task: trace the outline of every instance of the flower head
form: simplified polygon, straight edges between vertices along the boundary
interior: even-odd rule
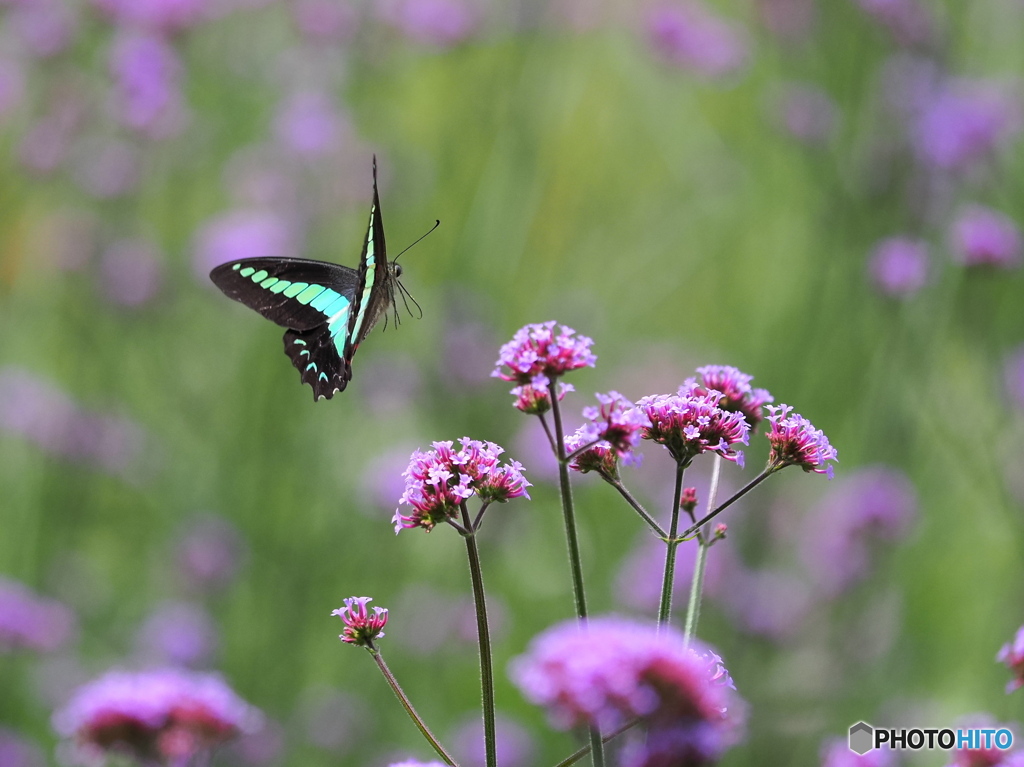
[[[501,464],[498,457],[505,451],[496,444],[463,437],[460,441],[462,448],[455,451],[451,441],[433,443],[433,449],[426,452],[415,451],[405,472],[406,486],[399,503],[411,506],[412,514],[403,515],[397,510],[394,519],[396,533],[405,528],[421,527],[428,531],[438,523],[457,516],[463,502],[475,494],[485,502],[504,501],[517,497],[530,497],[525,489],[531,485],[522,474],[522,465],[517,461]]]
[[[646,726],[646,744],[627,761],[632,764],[656,764],[642,756],[656,751],[665,759],[664,764],[711,764],[735,738],[738,704],[732,685],[717,655],[696,646],[687,647],[681,634],[674,629],[610,617],[590,620],[582,627],[575,621],[562,623],[534,638],[526,654],[512,661],[511,677],[527,698],[547,709],[553,725],[563,730],[586,724],[608,731],[634,718],[641,718]],[[679,761],[692,755],[693,761]]]
[[[607,394],[597,393],[596,397],[600,403],[599,407],[585,407],[582,415],[591,421],[594,438],[605,442],[621,457],[627,455],[639,441],[642,429],[650,426],[650,421],[646,414],[625,397],[613,390]]]
[[[345,606],[332,612],[331,615],[336,615],[343,621],[345,628],[339,637],[343,642],[363,646],[372,646],[373,640],[384,637],[383,629],[388,619],[388,609],[376,606],[372,608],[372,615],[369,611],[368,604],[373,599],[369,597],[351,597],[344,599]]]
[[[522,412],[533,415],[539,415],[549,411],[552,406],[550,388],[550,380],[542,374],[535,377],[531,383],[515,387],[509,392],[517,398],[512,405]],[[572,384],[559,382],[557,390],[558,401],[562,401],[567,393],[575,390]]]
[[[187,761],[200,752],[224,742],[243,732],[255,731],[260,726],[261,714],[237,696],[219,675],[170,669],[137,672],[112,671],[78,689],[64,707],[56,712],[53,718],[54,727],[62,736],[74,738],[83,751],[98,758],[108,752],[126,753],[143,762]]]
[[[914,294],[924,286],[928,278],[929,266],[928,246],[923,241],[902,237],[892,237],[880,241],[873,250],[869,262],[869,273],[872,281],[881,293],[897,298],[903,298]]]
[[[814,428],[808,420],[799,414],[790,415],[794,408],[784,404],[777,406],[769,405],[771,427],[767,436],[771,445],[768,465],[769,471],[776,471],[788,465],[797,465],[803,467],[804,471],[825,474],[831,479],[834,475],[834,467],[826,462],[837,462],[837,451],[830,444],[823,432]]]
[[[714,452],[742,466],[743,454],[732,447],[738,443],[748,444],[750,427],[743,413],[726,411],[720,406],[723,396],[720,392],[699,387],[692,379],[682,384],[677,395],[649,395],[638,401],[637,406],[649,419],[651,425],[643,429],[642,438],[664,445],[677,462],[687,464],[696,456],[704,452]]]
[[[517,331],[512,340],[501,347],[499,358],[492,376],[508,381],[515,381],[522,385],[533,384],[537,376],[544,375],[549,379],[553,379],[567,372],[587,366],[594,367],[597,357],[589,350],[593,342],[590,338],[576,335],[574,330],[563,325],[559,334],[554,332],[556,321],[527,325]]]
[[[701,383],[704,388],[720,392],[723,396],[718,405],[725,410],[742,413],[753,430],[764,418],[763,406],[774,401],[774,397],[765,389],[753,389],[750,384],[753,377],[731,366],[708,365],[697,369],[697,373],[701,376]]]
[[[1004,663],[1013,673],[1015,677],[1006,684],[1006,690],[1008,694],[1024,686],[1024,625],[1017,632],[1012,642],[1003,645],[996,657],[997,662]]]
[[[565,448],[568,456],[586,445],[592,445],[588,449],[584,450],[570,460],[568,468],[581,473],[587,473],[595,471],[607,481],[614,483],[619,479],[618,464],[618,454],[605,442],[595,442],[596,437],[592,426],[588,424],[578,428],[574,434],[565,436]]]
[[[964,209],[953,223],[951,235],[951,245],[955,257],[965,266],[988,266],[1006,269],[1020,267],[1022,256],[1022,240],[1020,230],[1012,219],[998,212],[979,205],[973,205]]]

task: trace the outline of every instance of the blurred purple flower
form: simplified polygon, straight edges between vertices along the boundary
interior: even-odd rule
[[[123,27],[136,28],[159,33],[173,33],[193,27],[208,17],[212,0],[92,0],[93,4],[108,16],[111,22]]]
[[[762,636],[777,642],[782,642],[791,639],[801,631],[805,619],[813,606],[813,596],[807,583],[796,575],[773,569],[746,569],[742,567],[732,567],[720,589],[720,601],[723,611],[741,631],[747,634]],[[713,552],[718,552],[718,544]]]
[[[176,51],[170,43],[156,35],[124,31],[115,38],[109,53],[109,69],[114,82],[111,106],[115,119],[124,126],[152,138],[164,138],[176,134],[184,127],[185,115],[184,98],[180,89],[182,66]]]
[[[978,205],[970,205],[961,210],[954,222],[951,231],[951,248],[956,259],[965,266],[989,266],[1007,269],[1019,267],[1022,259],[1022,242],[1020,229],[1010,217],[989,208]]]
[[[273,213],[245,210],[236,210],[211,219],[197,233],[193,261],[195,273],[203,284],[209,283],[208,274],[216,266],[225,262],[243,258],[270,257],[298,257],[300,246],[295,228],[281,216]]]
[[[901,237],[891,237],[880,241],[875,247],[869,259],[869,274],[876,288],[885,295],[900,298],[911,296],[923,287],[927,282],[929,270],[929,260],[928,246],[924,241]]]
[[[821,767],[895,767],[897,760],[893,751],[887,748],[880,748],[874,749],[863,755],[859,755],[850,750],[848,738],[830,738],[823,743],[821,750]]]
[[[100,760],[109,752],[127,754],[144,763],[187,762],[199,753],[231,739],[241,733],[258,731],[262,717],[259,711],[247,704],[232,691],[219,675],[171,669],[158,669],[138,672],[111,671],[79,688],[65,706],[53,714],[53,726],[62,737],[75,739],[75,744],[87,759]]]
[[[218,632],[210,615],[200,605],[184,602],[167,602],[158,606],[140,627],[136,639],[142,658],[150,664],[195,667],[207,665],[218,645]]]
[[[81,98],[68,90],[73,86],[69,85],[55,97],[48,113],[31,125],[19,144],[18,153],[20,162],[29,170],[40,175],[52,174],[67,158],[76,132],[81,124],[85,114],[85,105]]]
[[[299,183],[294,174],[294,162],[283,154],[276,145],[268,143],[247,146],[237,150],[229,158],[224,167],[223,182],[234,203],[243,209],[250,208],[289,212],[297,210],[299,195]]]
[[[61,0],[30,0],[30,1],[10,3],[7,13],[7,22],[13,32],[14,38],[26,48],[31,55],[42,58],[54,56],[67,48],[73,39],[78,27],[78,20],[75,10],[76,6]]]
[[[1008,355],[1004,362],[1004,383],[1007,394],[1013,404],[1024,410],[1024,346],[1020,346]]]
[[[997,655],[996,661],[1005,664],[1013,674],[1013,678],[1006,685],[1007,695],[1024,686],[1024,625],[1017,631],[1013,640],[1002,646]]]
[[[814,85],[791,83],[786,86],[781,95],[778,105],[782,125],[788,133],[798,140],[807,144],[822,144],[828,141],[835,129],[838,117],[838,107],[826,91]]]
[[[360,370],[360,380],[365,383],[364,391],[367,405],[370,411],[380,415],[396,413],[416,406],[423,387],[420,365],[409,355],[398,352],[379,351],[374,355],[363,360]]]
[[[532,478],[557,484],[559,480],[558,462],[553,453],[547,436],[539,419],[527,419],[514,440],[516,454],[524,457]],[[1024,391],[1024,379],[1022,379],[1022,391]]]
[[[0,652],[10,652],[21,649],[26,649],[41,652],[53,652],[68,643],[76,633],[76,618],[71,609],[59,602],[38,596],[21,583],[0,576]]]
[[[138,149],[132,144],[124,140],[105,138],[99,138],[82,142],[73,150],[74,175],[79,186],[89,195],[98,199],[108,199],[123,196],[132,190],[138,183],[140,172],[140,158]]]
[[[1021,767],[1020,752],[1010,752],[997,748],[993,739],[988,748],[958,748],[954,750],[951,767]],[[981,713],[968,716],[954,723],[953,729],[990,729],[994,730],[1007,729],[1013,732],[1016,728],[999,722],[989,714]]]
[[[745,37],[738,27],[714,15],[703,5],[692,0],[683,2],[661,5],[652,9],[647,15],[647,31],[649,42],[658,54],[671,63],[694,71],[709,78],[717,78],[732,74],[744,66],[748,58],[748,47]]]
[[[281,724],[265,717],[260,728],[252,732],[240,734],[226,749],[229,761],[233,765],[243,765],[247,767],[265,767],[282,763],[286,742],[285,731]]]
[[[99,279],[101,288],[110,301],[121,306],[136,307],[144,304],[152,299],[160,289],[162,281],[162,268],[160,255],[153,243],[138,239],[133,240],[120,240],[111,244],[101,256]]]
[[[443,381],[454,388],[465,389],[482,386],[489,380],[488,368],[491,367],[493,357],[494,335],[490,327],[482,322],[469,321],[460,323],[452,322],[447,323],[443,338],[443,349],[439,363]]]
[[[412,447],[389,448],[384,452],[378,453],[371,458],[359,475],[363,498],[378,509],[385,509],[393,513],[396,498],[400,497],[405,487],[405,481],[401,473],[407,468]],[[377,517],[376,512],[364,508],[366,504],[360,504],[358,508],[371,517]]]
[[[358,24],[358,13],[354,5],[340,0],[297,0],[292,5],[292,16],[301,34],[311,41],[325,43],[344,43],[353,37]]]
[[[657,610],[660,602],[664,563],[664,543],[646,531],[623,560],[615,580],[615,591],[617,602],[625,609],[642,613],[650,613]],[[708,558],[704,586],[704,596],[713,599],[723,597],[721,585],[731,579],[730,572],[737,566],[730,542],[717,543]],[[676,575],[673,586],[674,595],[683,599],[689,593],[698,545],[687,542],[677,548]]]
[[[26,92],[26,80],[23,65],[14,57],[0,56],[0,127],[7,119],[22,103]]]
[[[0,764],[4,767],[45,767],[46,761],[42,749],[36,744],[26,738],[20,736],[14,731],[5,727],[0,727]]]
[[[709,765],[739,738],[739,704],[719,657],[692,643],[688,648],[681,633],[672,628],[611,617],[589,619],[584,626],[573,620],[556,625],[533,639],[525,653],[510,663],[510,677],[530,701],[546,708],[553,726],[561,730],[588,724],[607,731],[639,716],[646,726],[646,746],[639,746],[623,763],[642,765],[666,764]]]
[[[499,714],[496,718],[496,742],[498,761],[504,767],[528,767],[535,764],[535,745],[528,731],[514,721]],[[451,739],[454,752],[460,755],[460,764],[464,767],[485,767],[486,762],[484,746],[483,722],[478,714],[467,718],[456,730]]]
[[[1021,128],[1019,100],[991,80],[951,80],[937,90],[917,117],[912,133],[918,157],[925,163],[940,170],[959,171],[966,170],[988,157],[1017,134]]]
[[[178,569],[188,586],[194,591],[211,591],[224,588],[234,579],[240,566],[240,562],[245,552],[245,545],[240,533],[227,519],[213,515],[200,515],[187,522],[175,546],[176,550],[175,558]]]
[[[798,41],[806,38],[814,26],[816,18],[815,5],[815,0],[757,0],[756,4],[759,17],[766,28],[777,37],[789,41]]]
[[[877,542],[894,542],[907,537],[916,520],[918,507],[917,494],[913,485],[904,473],[894,467],[874,465],[854,470],[832,486],[816,508],[812,510],[802,532],[801,557],[812,581],[824,596],[834,597],[866,576],[870,560],[871,544]]]
[[[466,0],[384,0],[377,5],[381,17],[415,42],[440,47],[450,47],[468,38],[475,30],[478,24],[478,11]]]
[[[924,45],[931,41],[935,34],[935,21],[928,7],[917,0],[857,0],[858,5],[875,21],[888,29],[898,43],[907,46]]]
[[[288,95],[275,118],[274,128],[276,137],[283,147],[296,155],[309,158],[316,158],[331,154],[351,131],[347,121],[326,93],[313,91],[299,91]]]

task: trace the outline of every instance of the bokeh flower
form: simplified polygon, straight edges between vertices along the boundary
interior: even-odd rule
[[[300,243],[295,227],[282,215],[268,211],[248,210],[234,210],[210,219],[197,233],[193,259],[196,274],[204,284],[209,283],[208,274],[216,266],[225,262],[243,258],[274,257],[295,257],[299,255]]]
[[[23,649],[44,652],[52,652],[67,644],[76,631],[76,618],[71,609],[58,601],[38,596],[22,583],[0,576],[0,653]]]
[[[798,414],[793,414],[793,407],[784,404],[777,406],[769,405],[771,427],[767,435],[771,446],[768,462],[768,471],[777,471],[789,465],[800,466],[804,471],[825,474],[831,479],[834,475],[833,462],[837,462],[837,452],[822,431],[814,428],[810,421]]]
[[[861,8],[878,23],[887,28],[898,44],[910,46],[927,44],[934,37],[935,21],[928,7],[917,0],[857,0]]]
[[[928,246],[924,241],[903,237],[890,237],[879,242],[872,251],[869,262],[869,273],[874,286],[885,295],[900,298],[911,296],[923,287],[927,282],[929,270],[929,260]]]
[[[501,347],[499,358],[491,375],[507,381],[515,381],[521,385],[534,384],[535,379],[542,375],[549,379],[554,379],[570,371],[588,366],[593,368],[597,358],[590,350],[593,340],[585,336],[577,336],[573,329],[563,325],[559,334],[554,332],[556,321],[527,325],[517,331],[512,340]]]
[[[0,727],[0,764],[4,767],[45,767],[46,761],[42,749],[36,744],[12,730],[5,727]]]
[[[101,290],[112,303],[127,307],[138,307],[152,300],[159,291],[163,280],[163,272],[160,254],[154,243],[144,239],[125,239],[112,242],[101,256],[98,276]]]
[[[460,440],[461,448],[455,451],[451,441],[433,443],[432,449],[426,452],[415,451],[405,472],[406,486],[399,503],[409,506],[413,511],[408,515],[402,515],[400,507],[393,519],[396,533],[405,528],[421,527],[428,531],[438,523],[450,518],[455,519],[463,502],[475,494],[485,502],[504,501],[517,497],[530,498],[525,488],[531,486],[522,473],[522,466],[517,460],[503,465],[498,458],[505,450],[494,443],[477,441],[464,436]]]
[[[478,23],[478,13],[466,0],[385,0],[379,4],[379,12],[384,19],[398,29],[408,38],[418,43],[440,47],[450,47],[468,38],[474,31]]]
[[[1020,229],[1010,217],[989,208],[978,205],[971,205],[961,210],[952,225],[950,240],[951,249],[955,258],[964,266],[988,266],[1006,269],[1019,267],[1022,260],[1022,241]]]
[[[114,88],[111,105],[115,119],[126,127],[153,138],[163,138],[177,133],[184,125],[185,116],[184,97],[181,91],[182,64],[176,51],[170,43],[158,36],[136,32],[124,32],[116,37],[109,53],[109,69],[114,82]]]
[[[192,667],[204,665],[210,660],[218,645],[218,632],[211,616],[200,606],[192,603],[175,601],[161,604],[148,616],[139,629],[136,640],[140,653],[145,660],[156,665],[165,665]]]
[[[345,42],[353,36],[358,25],[359,15],[355,6],[335,0],[298,0],[290,5],[293,19],[298,30],[310,41],[321,43],[336,43]]]
[[[1004,663],[1013,674],[1013,678],[1006,684],[1006,692],[1010,693],[1024,686],[1024,625],[1017,632],[1012,641],[1002,646],[996,657],[997,662]]]
[[[642,437],[663,445],[680,465],[688,465],[694,457],[705,452],[713,452],[742,466],[744,454],[733,447],[738,444],[748,444],[750,427],[743,413],[727,411],[719,405],[725,396],[717,391],[702,388],[692,378],[682,385],[677,395],[651,395],[641,398],[636,406],[650,420],[650,426],[643,428]]]
[[[49,58],[62,52],[72,43],[78,27],[77,9],[75,5],[58,0],[33,0],[26,2],[8,2],[5,10],[6,22],[14,37],[31,55],[40,58]]]
[[[144,763],[187,760],[244,732],[252,732],[259,728],[262,716],[257,710],[243,701],[219,675],[172,669],[158,669],[146,671],[111,671],[79,688],[65,705],[53,715],[53,726],[61,736],[72,739],[85,756],[100,760],[106,753],[123,753]]]
[[[507,717],[498,714],[496,718],[496,747],[499,764],[503,767],[530,767],[536,763],[535,756],[536,749],[528,730]],[[457,728],[452,738],[453,752],[459,754],[461,767],[485,767],[486,759],[482,718],[476,713]]]
[[[274,125],[275,135],[282,146],[295,155],[307,158],[324,157],[337,149],[349,130],[347,122],[326,93],[312,90],[302,90],[288,95],[275,118]]]
[[[384,637],[383,629],[388,620],[388,609],[374,606],[371,613],[367,604],[373,599],[369,597],[351,597],[343,600],[345,604],[330,614],[339,616],[344,625],[343,633],[338,637],[344,642],[361,646],[373,647],[373,640]]]
[[[677,629],[612,617],[592,619],[582,626],[575,620],[558,624],[533,639],[525,654],[511,661],[510,677],[530,701],[546,708],[552,725],[560,729],[589,725],[607,732],[635,718],[641,718],[647,732],[644,745],[635,745],[625,763],[640,765],[671,764],[711,765],[738,737],[740,705],[720,657],[692,643],[688,648]]]
[[[183,31],[200,23],[210,16],[213,4],[210,0],[92,0],[93,4],[115,24],[122,27],[130,27],[158,33],[173,33]]]
[[[822,144],[828,141],[835,129],[839,111],[836,104],[826,91],[816,86],[808,84],[790,83],[784,89],[779,97],[777,105],[780,121],[785,130],[796,139],[806,144]]]
[[[735,72],[744,66],[748,58],[747,41],[736,26],[716,16],[703,5],[693,0],[676,3],[659,5],[650,11],[647,18],[647,34],[651,46],[668,62],[694,71],[709,78],[720,78]]]
[[[844,737],[826,739],[821,748],[821,767],[893,767],[898,763],[894,752],[888,748],[876,748],[861,756],[850,750],[848,738]]]
[[[236,576],[246,549],[241,533],[225,518],[210,514],[203,514],[190,519],[181,531],[175,545],[175,560],[178,572],[190,589],[197,591],[215,591],[225,588]]]

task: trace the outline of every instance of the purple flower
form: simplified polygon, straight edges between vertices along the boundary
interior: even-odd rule
[[[649,11],[647,22],[647,32],[650,43],[657,53],[670,63],[693,70],[709,78],[718,78],[731,74],[744,66],[748,57],[746,40],[740,31],[733,25],[712,14],[706,7],[696,2],[690,1],[673,4],[663,4]]]
[[[354,34],[358,23],[358,13],[354,5],[336,0],[297,0],[292,6],[292,15],[295,23],[301,34],[311,41],[325,43],[339,43],[348,41]]]
[[[537,375],[532,383],[515,387],[509,391],[515,398],[512,406],[527,414],[540,415],[549,411],[552,406],[550,391],[550,381],[545,375]],[[558,402],[562,401],[567,393],[576,390],[572,384],[559,382],[557,386],[557,392]]]
[[[212,515],[200,515],[187,522],[175,546],[175,559],[178,570],[189,588],[195,591],[215,591],[226,587],[236,575],[245,551],[245,545],[241,535],[235,527],[224,518]]]
[[[185,114],[183,97],[180,88],[182,66],[177,53],[167,41],[155,35],[132,32],[120,34],[115,40],[110,51],[109,68],[115,85],[111,105],[115,118],[126,127],[154,138],[160,138],[176,134],[183,127]]]
[[[37,596],[21,583],[0,577],[0,652],[9,652],[20,649],[27,649],[42,652],[52,652],[64,646],[75,633],[76,621],[74,613],[62,603]]]
[[[671,627],[661,627],[613,617],[591,619],[582,625],[573,620],[554,626],[533,639],[526,653],[512,661],[509,674],[528,700],[547,709],[552,725],[562,730],[589,724],[607,732],[634,718],[641,718],[646,726],[646,746],[639,747],[624,763],[643,765],[665,764],[710,765],[737,738],[739,702],[717,655],[694,645],[687,647],[680,632]],[[655,753],[666,762],[654,761]]]
[[[75,150],[73,157],[75,178],[80,187],[88,194],[97,199],[108,199],[120,197],[131,191],[138,184],[140,159],[138,149],[129,142],[116,139],[97,139],[82,142]]]
[[[1006,391],[1012,403],[1018,407],[1024,409],[1024,346],[1020,346],[1007,356],[1004,363],[1004,383]]]
[[[344,626],[343,633],[338,637],[344,642],[362,646],[373,647],[373,640],[384,637],[383,629],[388,620],[388,609],[374,606],[370,614],[367,604],[373,599],[369,597],[351,597],[344,600],[345,606],[332,612],[331,615],[337,615],[343,622]]]
[[[412,455],[410,464],[403,475],[406,479],[405,490],[399,502],[412,507],[412,513],[406,516],[397,511],[393,519],[397,533],[404,528],[422,527],[429,532],[438,522],[456,518],[464,501],[476,494],[486,503],[497,501],[502,502],[517,497],[530,498],[525,488],[531,485],[522,474],[522,466],[517,460],[507,464],[499,464],[499,455],[505,451],[495,443],[475,441],[463,436],[460,450],[454,451],[452,442],[433,442],[433,449],[425,453],[416,450]]]
[[[737,444],[749,444],[750,427],[743,413],[724,410],[720,405],[725,396],[717,391],[702,388],[692,378],[681,386],[677,395],[649,395],[637,401],[637,408],[647,416],[651,425],[643,430],[642,438],[651,440],[666,447],[676,462],[687,466],[695,456],[705,452],[713,452],[742,466],[743,454],[732,447]]]
[[[154,32],[165,33],[174,33],[193,27],[205,19],[209,15],[211,0],[92,0],[93,4],[108,16],[113,23],[121,26],[139,28]]]
[[[53,726],[62,737],[73,738],[85,756],[99,761],[109,752],[126,754],[144,763],[187,761],[199,753],[226,741],[243,732],[255,731],[260,726],[261,714],[233,692],[219,675],[171,669],[158,669],[138,672],[111,671],[79,688],[64,707],[53,715]]]
[[[65,50],[72,41],[78,25],[78,20],[72,5],[61,0],[32,0],[28,2],[12,2],[7,12],[8,20],[14,39],[22,43],[33,56],[44,58],[51,57]]]
[[[703,388],[717,391],[723,395],[718,404],[724,410],[742,413],[752,430],[764,419],[764,406],[774,401],[774,397],[765,389],[754,389],[750,386],[753,376],[746,374],[731,366],[707,365],[697,369]],[[689,380],[686,385],[690,385]]]
[[[109,300],[116,304],[128,307],[136,307],[144,304],[152,299],[160,289],[162,278],[161,256],[153,243],[142,240],[120,240],[111,244],[101,257],[99,278],[101,287]]]
[[[505,767],[526,767],[535,764],[535,746],[527,730],[512,720],[499,714],[496,718],[496,744],[499,763]],[[464,767],[485,767],[486,761],[482,722],[478,712],[459,726],[452,738],[454,752],[460,754],[460,764]]]
[[[907,537],[917,517],[918,499],[914,486],[902,471],[886,465],[875,465],[860,468],[845,476],[832,487],[811,513],[802,530],[801,557],[808,572],[819,591],[827,596],[835,596],[866,576],[871,556],[871,544],[875,542],[894,542]]]
[[[1009,753],[996,747],[994,739],[989,747],[971,748],[957,748],[953,753],[952,767],[1020,767],[1020,752]],[[955,723],[953,729],[990,729],[994,730],[1005,729],[1015,729],[1005,724],[999,723],[989,714],[974,714]]]
[[[863,755],[859,755],[850,750],[848,740],[845,736],[841,738],[831,738],[824,742],[821,750],[821,767],[893,767],[897,762],[894,752],[887,748],[880,748],[874,749]]]
[[[980,205],[972,205],[964,208],[953,222],[951,233],[951,248],[957,260],[965,266],[989,266],[1007,269],[1019,267],[1022,259],[1022,243],[1020,230],[1012,219],[1003,214]]]
[[[778,106],[782,124],[786,131],[796,139],[807,144],[823,144],[831,137],[836,125],[838,114],[838,107],[828,94],[822,89],[814,85],[793,83],[787,85],[781,96]]]
[[[326,93],[313,91],[300,91],[289,95],[275,119],[274,127],[277,139],[287,150],[299,156],[313,158],[325,156],[335,150],[350,131],[347,122]]]
[[[209,614],[198,605],[185,602],[169,602],[161,605],[149,616],[139,629],[137,641],[144,659],[154,663],[188,667],[202,665],[208,661],[216,649],[218,642],[217,630]]]
[[[31,741],[20,736],[14,731],[0,726],[0,765],[7,767],[45,767],[46,761],[42,749]]]
[[[18,147],[19,161],[30,170],[39,175],[46,175],[54,172],[67,158],[75,134],[82,122],[85,115],[85,104],[78,95],[67,90],[56,99],[48,113],[31,125]]]
[[[26,90],[26,80],[24,70],[19,61],[2,55],[0,59],[0,127],[23,101]]]
[[[869,263],[869,273],[874,284],[883,294],[898,298],[906,297],[914,294],[924,286],[928,279],[929,265],[928,247],[925,242],[904,237],[891,237],[878,243],[872,253]]]
[[[419,43],[441,47],[450,47],[464,40],[472,34],[478,23],[477,14],[465,0],[390,0],[381,4],[380,12],[383,18],[396,27],[409,38]]]
[[[555,320],[543,323],[527,325],[517,331],[512,340],[501,347],[499,358],[491,375],[506,381],[515,381],[522,385],[534,384],[538,376],[554,379],[572,370],[595,366],[596,358],[591,351],[592,339],[584,336],[576,337],[573,329],[562,325],[560,333],[554,334]],[[510,372],[506,373],[502,367],[507,367]]]
[[[197,234],[193,262],[196,274],[204,284],[209,283],[208,275],[211,269],[222,263],[242,258],[271,257],[296,257],[300,248],[295,230],[282,216],[273,213],[243,210],[236,210],[219,216],[209,221]]]
[[[783,404],[778,406],[767,405],[770,414],[768,419],[771,423],[770,431],[767,435],[771,446],[768,464],[768,471],[777,471],[789,465],[796,465],[802,467],[804,471],[825,474],[832,480],[835,468],[827,462],[837,462],[837,451],[830,444],[823,432],[814,428],[808,420],[799,414],[789,415],[794,411],[791,406]]]
[[[987,81],[955,80],[947,83],[934,93],[918,116],[913,132],[917,153],[924,163],[941,170],[960,171],[968,169],[989,156],[1020,131],[1020,103],[996,85]]]
[[[599,408],[591,406],[583,409],[583,417],[593,422],[589,425],[594,440],[605,442],[621,457],[631,452],[641,437],[641,430],[650,427],[651,423],[647,416],[629,400],[614,390],[607,394],[597,393],[596,397],[600,404]]]
[[[725,582],[718,589],[723,612],[727,614],[735,626],[744,633],[764,637],[781,643],[790,640],[802,630],[804,621],[814,604],[813,595],[805,580],[793,574],[777,569],[748,569],[737,563],[729,569]]]
[[[899,44],[908,46],[925,44],[933,38],[935,22],[928,8],[915,0],[856,0],[861,8],[878,23],[886,27]]]
[[[1017,632],[1012,642],[1003,645],[996,657],[996,661],[1003,663],[1010,669],[1014,676],[1006,685],[1006,690],[1008,694],[1024,686],[1024,625]]]

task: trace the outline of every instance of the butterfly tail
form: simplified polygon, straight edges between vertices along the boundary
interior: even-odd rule
[[[351,367],[349,361],[341,358],[335,344],[335,340],[326,324],[304,331],[288,330],[284,335],[285,352],[299,371],[302,382],[311,386],[315,401],[332,398],[334,394],[344,390],[351,379]]]

